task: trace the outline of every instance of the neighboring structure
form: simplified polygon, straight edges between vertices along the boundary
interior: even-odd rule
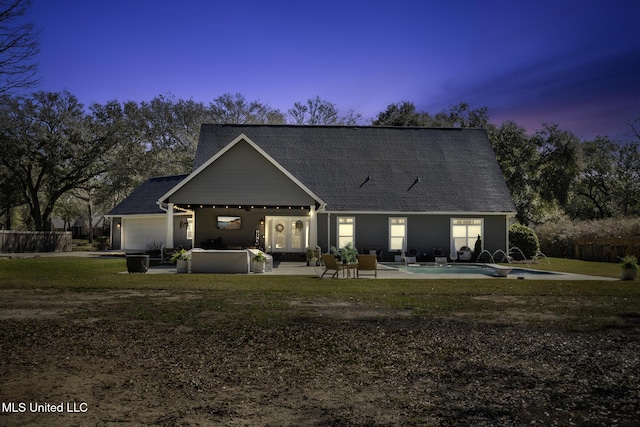
[[[64,220],[58,217],[52,217],[52,225],[53,231],[71,231],[73,239],[88,239],[90,232],[90,228],[93,230],[93,236],[94,238],[105,235],[105,230],[109,227],[105,222],[105,215],[93,215],[92,220],[92,226],[90,227],[88,219],[81,216],[76,218],[70,222]]]
[[[154,240],[171,247],[229,248],[260,247],[270,253],[304,253],[306,248],[319,246],[326,253],[331,246],[341,247],[350,242],[361,251],[377,250],[386,255],[398,254],[403,250],[431,256],[433,248],[442,248],[447,255],[467,246],[472,248],[480,234],[484,250],[508,249],[508,219],[515,214],[515,208],[485,131],[480,129],[440,129],[396,127],[299,126],[279,125],[225,125],[203,124],[193,171],[190,175],[150,179],[108,214],[112,219],[112,248],[138,251]]]

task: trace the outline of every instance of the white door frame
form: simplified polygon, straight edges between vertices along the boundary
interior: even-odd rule
[[[311,222],[309,216],[267,216],[266,221],[267,227],[265,228],[267,245],[270,249],[270,252],[297,253],[304,253],[309,245],[311,236],[310,232]],[[302,221],[303,225],[301,239],[302,237],[301,247],[297,248],[292,248],[292,231],[296,221]],[[285,241],[283,246],[277,248],[276,241],[276,237],[284,237]],[[279,225],[283,226],[279,230],[276,229]],[[284,236],[280,236],[280,233],[284,233]]]

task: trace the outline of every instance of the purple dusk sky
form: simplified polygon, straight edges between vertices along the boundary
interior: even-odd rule
[[[391,103],[409,100],[420,110],[434,113],[465,100],[474,108],[488,106],[493,124],[513,119],[533,133],[545,122],[554,122],[584,139],[604,134],[616,139],[624,138],[630,119],[640,117],[640,37],[637,26],[640,7],[638,0],[542,0],[532,1],[470,0],[450,1],[406,0],[373,1],[166,0],[35,0],[29,16],[41,30],[41,52],[38,59],[42,81],[39,89],[50,91],[68,90],[86,104],[116,100],[147,101],[161,94],[208,103],[224,93],[241,93],[249,100],[256,99],[285,112],[295,104],[316,96],[333,103],[344,113],[351,108],[370,120]]]

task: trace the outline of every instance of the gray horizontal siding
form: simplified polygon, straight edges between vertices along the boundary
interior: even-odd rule
[[[310,196],[286,175],[252,147],[244,141],[240,141],[220,157],[173,194],[168,201],[178,204],[229,205],[256,205],[309,206],[315,203],[314,199]]]
[[[327,226],[328,214],[319,213],[318,218],[318,242],[323,251],[327,251],[328,245],[336,245],[336,226],[338,216],[356,217],[356,228],[355,245],[361,251],[371,249],[382,249],[384,253],[389,253],[388,247],[389,229],[388,221],[392,217],[407,217],[408,226],[407,249],[424,253],[431,254],[433,248],[442,248],[447,254],[450,252],[451,218],[484,218],[484,233],[483,240],[484,248],[492,252],[501,249],[506,250],[506,229],[507,217],[500,215],[483,216],[479,215],[422,215],[418,214],[402,215],[374,214],[347,214],[343,215],[332,213],[330,217],[331,225],[330,236],[327,240]]]

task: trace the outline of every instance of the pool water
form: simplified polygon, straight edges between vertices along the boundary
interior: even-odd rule
[[[476,265],[452,265],[450,264],[442,266],[430,265],[422,265],[410,266],[400,266],[396,267],[399,271],[403,271],[408,273],[423,274],[456,274],[460,275],[469,274],[482,274],[490,276],[497,277],[497,274],[493,268],[488,266],[475,264]],[[545,271],[522,269],[524,268],[513,268],[509,274],[511,276],[534,275],[555,275],[556,273]],[[507,269],[512,267],[503,267]]]

